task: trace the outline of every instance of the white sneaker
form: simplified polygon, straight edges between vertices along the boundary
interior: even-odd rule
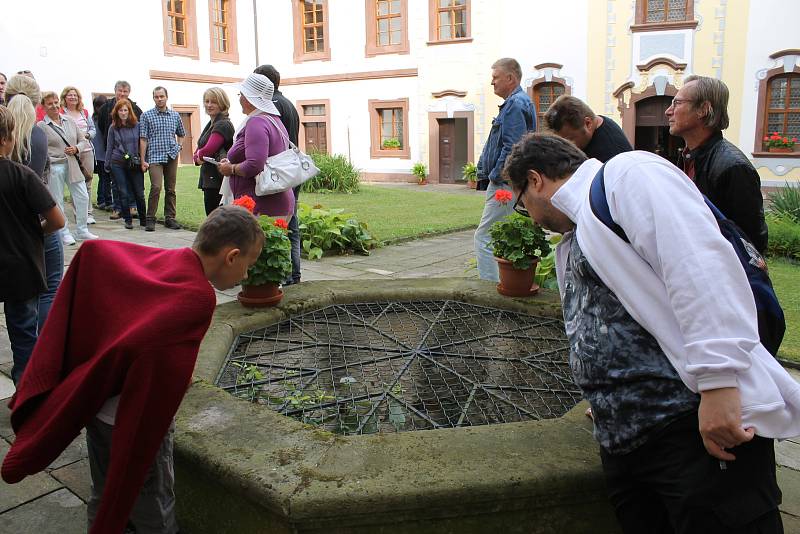
[[[92,215],[89,215],[87,218],[87,224],[93,225],[91,224],[96,224],[96,221]]]
[[[88,232],[80,232],[76,233],[76,237],[77,239],[82,241],[84,240],[88,240],[99,239],[99,236],[98,236],[87,231]]]
[[[76,241],[72,234],[67,232],[68,233],[63,233],[61,237],[62,241],[63,244],[68,246],[76,244]]]

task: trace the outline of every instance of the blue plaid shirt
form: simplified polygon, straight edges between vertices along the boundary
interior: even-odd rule
[[[170,160],[176,159],[180,151],[180,146],[175,137],[185,137],[185,131],[179,114],[173,110],[167,109],[163,112],[154,107],[142,114],[140,118],[140,138],[145,138],[148,142],[147,152],[145,158],[148,163],[154,164],[166,163]]]

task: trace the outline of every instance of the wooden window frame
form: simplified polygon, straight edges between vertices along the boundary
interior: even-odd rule
[[[560,85],[564,90],[563,95],[571,95],[571,89],[564,78],[553,77],[548,81],[543,77],[536,80],[532,83],[529,95],[536,109],[536,132],[542,132],[546,131],[543,119],[544,113],[540,112],[539,99],[539,89],[544,86]]]
[[[465,0],[466,36],[461,38],[445,39],[440,39],[438,33],[438,0],[429,0],[429,38],[428,45],[451,44],[469,42],[473,41],[471,29],[471,0]]]
[[[185,28],[186,30],[185,34],[186,46],[175,45],[170,42],[169,15],[167,8],[167,0],[162,0],[163,38],[163,51],[165,56],[177,56],[188,57],[194,59],[199,59],[199,53],[197,37],[196,7],[195,0],[184,0],[186,21]]]
[[[379,45],[377,42],[377,22],[378,18],[376,6],[376,0],[365,0],[366,26],[366,38],[365,53],[366,57],[372,57],[383,54],[408,54],[410,50],[408,35],[408,0],[400,0],[401,38],[401,43],[394,45]]]
[[[389,158],[410,159],[409,132],[409,99],[406,98],[391,100],[378,100],[372,99],[368,100],[368,106],[370,121],[370,155],[371,159]],[[403,124],[403,129],[402,150],[387,150],[382,148],[381,137],[381,128],[378,111],[387,108],[399,108],[402,110]]]
[[[299,63],[307,61],[327,61],[331,60],[330,40],[328,0],[321,0],[323,15],[322,30],[323,28],[323,44],[324,50],[320,52],[313,52],[309,53],[305,52],[303,24],[304,18],[304,0],[292,0],[294,47],[293,59],[295,63]]]
[[[800,158],[800,144],[796,144],[794,148],[794,152],[786,153],[772,153],[765,149],[763,145],[763,138],[767,134],[767,121],[768,117],[767,106],[769,102],[769,85],[771,81],[778,77],[794,74],[800,77],[800,67],[795,65],[791,71],[785,71],[783,66],[768,70],[765,77],[759,82],[754,142],[754,149],[752,153],[753,157],[769,157]]]
[[[236,0],[227,0],[228,4],[227,29],[228,29],[228,50],[224,52],[219,52],[215,50],[214,27],[214,5],[217,0],[208,0],[209,26],[210,54],[210,59],[214,62],[227,62],[239,64],[237,29]]]
[[[647,0],[636,0],[635,15],[635,24],[630,27],[631,31],[635,32],[656,31],[683,29],[696,29],[698,22],[694,17],[694,0],[686,0],[686,19],[682,21],[662,22],[646,22],[647,12]]]
[[[305,144],[305,123],[310,122],[325,123],[326,131],[326,146],[328,154],[332,154],[331,137],[331,120],[330,99],[317,99],[315,100],[298,100],[295,105],[298,113],[300,126],[298,142],[302,151],[307,151]],[[323,105],[325,108],[325,115],[305,115],[305,111],[304,106],[310,105]]]

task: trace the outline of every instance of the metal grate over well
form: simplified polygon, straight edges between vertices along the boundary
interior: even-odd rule
[[[216,383],[236,396],[260,403],[283,414],[340,434],[361,434],[419,430],[554,418],[561,416],[578,402],[582,395],[572,381],[568,364],[569,350],[562,321],[448,300],[334,305],[238,336]]]

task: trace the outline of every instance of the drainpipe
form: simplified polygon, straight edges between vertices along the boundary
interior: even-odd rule
[[[253,16],[254,28],[255,50],[256,67],[260,65],[259,54],[258,24],[256,0],[253,0]]]

